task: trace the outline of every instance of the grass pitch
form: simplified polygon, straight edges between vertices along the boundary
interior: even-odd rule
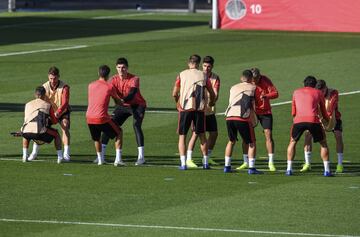
[[[323,236],[360,235],[360,179],[359,136],[359,94],[340,96],[340,110],[343,114],[345,151],[345,173],[332,178],[321,177],[322,167],[316,144],[313,157],[313,171],[303,175],[296,172],[294,177],[284,177],[286,150],[291,122],[290,104],[273,107],[277,172],[256,176],[249,176],[243,172],[224,174],[220,167],[209,171],[198,170],[178,171],[177,140],[177,114],[155,113],[150,111],[173,111],[174,107],[171,91],[177,73],[186,67],[186,60],[190,54],[211,55],[216,59],[214,71],[221,76],[221,90],[217,108],[220,113],[226,109],[230,86],[237,83],[242,70],[256,66],[272,79],[281,95],[274,103],[290,100],[293,89],[301,87],[304,76],[311,74],[326,80],[328,84],[342,92],[359,91],[360,87],[358,63],[360,59],[360,34],[238,31],[213,31],[208,28],[209,14],[186,15],[124,12],[114,11],[83,11],[85,12],[30,13],[0,14],[0,128],[0,236],[248,236]],[[87,85],[97,78],[97,67],[101,64],[109,64],[115,72],[114,61],[122,55],[129,59],[130,71],[140,76],[142,93],[150,106],[144,120],[145,150],[148,167],[134,167],[137,150],[130,119],[124,126],[124,158],[129,166],[125,168],[115,168],[110,165],[99,167],[91,163],[95,153],[85,121],[85,112],[87,101]],[[61,69],[61,78],[71,86],[71,100],[74,110],[71,116],[72,152],[73,163],[56,165],[53,146],[41,146],[39,161],[25,164],[21,163],[21,140],[9,136],[9,132],[18,130],[22,123],[24,103],[32,99],[33,89],[47,80],[47,69],[54,64]],[[219,138],[212,156],[221,164],[227,139],[224,118],[218,115]],[[257,167],[266,170],[264,139],[259,127],[257,131],[258,158]],[[336,162],[334,135],[328,134],[333,169]],[[299,142],[295,168],[300,169],[303,153]],[[240,163],[241,151],[238,145],[233,156],[235,166]],[[113,160],[114,152],[109,146],[108,159]],[[197,148],[195,158],[200,163],[200,152]],[[78,49],[58,49],[85,46]]]

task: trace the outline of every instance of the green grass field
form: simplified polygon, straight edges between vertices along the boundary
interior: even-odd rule
[[[221,75],[221,90],[217,108],[219,113],[226,109],[230,86],[239,82],[239,75],[244,69],[256,66],[272,79],[281,95],[274,103],[288,101],[294,89],[301,87],[303,78],[310,74],[327,81],[330,86],[342,92],[360,91],[360,34],[241,31],[213,31],[208,28],[209,15],[203,14],[190,15],[184,14],[147,13],[141,14],[123,11],[85,11],[63,13],[59,12],[0,14],[0,191],[0,236],[98,236],[346,236],[360,236],[360,169],[359,144],[360,94],[340,96],[340,109],[343,115],[345,151],[345,173],[331,178],[322,178],[322,163],[318,155],[320,149],[315,145],[312,171],[303,175],[298,172],[303,160],[301,142],[298,146],[294,177],[285,177],[286,151],[291,123],[290,104],[273,107],[277,172],[252,177],[243,172],[224,174],[221,166],[209,171],[198,170],[178,171],[177,138],[177,113],[156,113],[151,111],[175,111],[171,92],[177,73],[186,68],[186,60],[190,54],[211,55],[216,59],[214,71]],[[91,163],[96,154],[85,121],[85,110],[87,103],[87,85],[97,78],[97,67],[102,64],[109,64],[115,72],[114,61],[122,55],[129,59],[130,71],[141,77],[141,90],[148,103],[149,109],[144,119],[145,151],[148,167],[134,167],[137,151],[131,118],[124,126],[124,143],[123,154],[128,167],[116,168],[111,165],[99,167]],[[61,78],[71,86],[71,103],[73,107],[71,131],[72,137],[71,151],[73,163],[57,165],[53,145],[47,145],[40,148],[39,162],[21,163],[21,139],[11,137],[8,133],[18,130],[22,124],[24,104],[32,98],[34,88],[47,80],[47,70],[53,64],[61,69]],[[227,136],[223,116],[218,116],[219,138],[213,154],[214,159],[222,164]],[[258,126],[257,131],[258,156],[257,166],[266,172],[266,154],[262,132]],[[333,170],[336,163],[334,136],[328,133]],[[241,152],[238,144],[233,157],[233,166],[240,164]],[[108,160],[114,159],[114,150],[108,149]],[[200,163],[200,151],[196,149],[195,158]]]

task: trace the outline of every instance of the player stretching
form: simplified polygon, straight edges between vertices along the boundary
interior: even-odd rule
[[[209,103],[209,93],[207,90],[206,95],[205,93],[207,101],[205,109],[206,130],[209,134],[207,139],[208,143],[208,154],[209,158],[208,163],[211,165],[217,165],[216,162],[211,159],[211,154],[213,149],[215,145],[218,134],[216,117],[215,115],[216,111],[215,106],[209,106],[208,101]],[[203,63],[202,68],[204,73],[206,74],[208,79],[211,83],[213,90],[215,94],[215,102],[217,101],[219,93],[220,85],[220,80],[219,76],[212,71],[214,65],[214,61],[213,57],[209,56],[205,56],[203,59]],[[198,166],[193,162],[192,157],[192,153],[198,136],[194,131],[188,145],[187,154],[187,159],[186,164],[188,168],[194,168]]]
[[[131,116],[133,116],[133,127],[135,132],[136,140],[138,147],[138,158],[135,165],[141,165],[145,163],[144,150],[144,137],[142,129],[142,123],[145,113],[146,106],[146,102],[142,96],[140,92],[140,79],[139,77],[128,72],[129,65],[126,58],[119,58],[116,63],[116,67],[118,74],[113,76],[110,81],[110,82],[115,88],[120,99],[122,103],[116,107],[112,115],[113,120],[120,126]],[[105,150],[109,140],[108,136],[103,133],[102,142],[103,156],[105,156]]]
[[[180,168],[182,170],[187,170],[186,159],[186,135],[192,123],[193,123],[194,132],[200,137],[201,149],[203,156],[203,169],[210,169],[208,162],[208,149],[207,140],[205,134],[205,106],[206,102],[205,97],[205,87],[209,92],[209,105],[214,106],[215,95],[210,80],[207,79],[207,75],[198,69],[201,59],[199,55],[191,55],[188,61],[188,68],[179,74],[176,80],[172,95],[173,95],[179,111],[179,122],[178,124],[179,142],[178,146],[179,150],[181,163]]]
[[[61,127],[62,133],[62,139],[64,146],[64,152],[63,156],[65,161],[70,161],[70,108],[69,104],[70,90],[69,86],[64,82],[60,80],[60,73],[57,67],[54,66],[49,69],[48,74],[48,81],[42,85],[46,91],[46,95],[45,99],[50,103],[55,112],[55,116],[58,120]],[[32,152],[27,160],[32,160],[36,159],[38,152],[39,146],[34,142]]]
[[[287,168],[286,175],[290,176],[293,174],[292,167],[292,163],[295,156],[296,148],[297,143],[304,131],[308,130],[313,137],[314,142],[320,142],[320,155],[324,164],[324,176],[331,176],[329,161],[329,151],[324,130],[320,123],[319,114],[319,110],[325,121],[328,122],[329,118],[325,106],[325,98],[320,90],[315,89],[316,83],[316,79],[312,76],[307,76],[304,81],[304,87],[294,91],[292,101],[292,108],[293,124],[291,130],[291,135],[290,142],[287,149]]]
[[[244,70],[241,77],[241,82],[233,86],[230,90],[229,105],[225,113],[229,140],[226,147],[225,154],[225,163],[224,172],[226,173],[231,172],[231,159],[233,148],[237,140],[237,135],[238,131],[242,138],[243,142],[248,145],[248,149],[249,165],[248,174],[259,174],[263,173],[255,169],[256,144],[255,139],[255,135],[253,125],[251,121],[251,113],[254,113],[255,105],[254,99],[256,86],[251,83],[252,77],[252,72],[249,70]]]
[[[334,134],[336,142],[336,147],[338,162],[336,170],[336,173],[343,173],[343,151],[344,147],[342,135],[342,125],[341,114],[338,108],[339,95],[338,91],[334,89],[328,88],[324,80],[318,80],[316,86],[317,89],[321,90],[325,98],[327,113],[329,117],[330,115],[330,120],[335,119],[335,126],[331,130]],[[305,172],[311,169],[311,162],[312,142],[312,138],[310,134],[306,134],[304,150],[305,159],[305,163],[300,171]]]
[[[50,120],[52,124],[56,124],[57,122],[54,111],[50,103],[46,101],[45,88],[42,86],[35,88],[35,99],[29,102],[25,106],[25,112],[24,123],[21,129],[22,134],[23,138],[23,162],[28,161],[27,152],[29,145],[29,141],[33,140],[35,145],[36,144],[51,143],[52,140],[55,139],[54,143],[57,151],[57,162],[60,164],[63,158],[61,140],[59,134],[57,130],[50,127]]]
[[[253,74],[253,82],[256,86],[255,97],[255,109],[257,117],[262,127],[265,137],[266,143],[266,147],[268,154],[268,167],[270,171],[276,171],[274,164],[274,141],[272,136],[273,122],[273,118],[271,109],[270,100],[278,98],[279,95],[277,90],[270,79],[264,75],[260,74],[260,70],[257,68],[252,68],[251,70]],[[248,147],[244,146],[245,153],[243,156],[244,162],[241,166],[236,169],[240,170],[248,168],[248,158],[246,152],[247,148]]]
[[[115,99],[115,101],[120,103],[119,98],[115,89],[112,84],[107,83],[110,71],[109,67],[105,65],[100,66],[98,71],[99,79],[89,84],[88,89],[88,106],[86,114],[87,123],[93,140],[95,145],[95,149],[97,154],[98,165],[102,165],[104,162],[104,158],[102,154],[102,148],[100,140],[102,132],[110,138],[116,138],[115,142],[116,156],[114,166],[124,165],[121,158],[122,138],[122,134],[121,129],[113,122],[111,118],[108,114],[108,109],[110,98],[111,97]]]

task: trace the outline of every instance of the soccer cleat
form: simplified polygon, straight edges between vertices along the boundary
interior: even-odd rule
[[[187,170],[187,166],[185,165],[183,166],[179,166],[179,170]]]
[[[258,170],[255,168],[250,168],[249,170],[248,168],[248,173],[249,175],[256,174],[263,174],[263,172]]]
[[[276,171],[276,167],[275,167],[273,162],[270,162],[268,163],[269,171],[274,172]]]
[[[204,164],[203,167],[204,170],[208,170],[211,169],[210,165],[208,164]]]
[[[115,167],[122,166],[126,166],[126,163],[121,160],[119,161],[115,161],[114,164]]]
[[[243,164],[236,168],[236,170],[241,170],[249,168],[248,167],[248,163],[244,162]]]
[[[92,162],[94,163],[98,163],[98,158],[97,158]]]
[[[186,166],[189,168],[197,168],[198,167],[194,162],[193,160],[187,160],[186,162]]]
[[[37,158],[37,154],[35,154],[31,153],[27,159],[28,161],[32,161],[36,159]]]
[[[22,157],[22,162],[24,162],[24,163],[28,161],[28,158],[25,156]]]
[[[344,168],[343,165],[338,164],[336,168],[336,173],[343,173],[344,172]]]
[[[69,154],[65,154],[64,152],[63,161],[66,162],[70,162],[70,155]]]
[[[300,172],[307,172],[311,170],[311,165],[309,164],[305,164],[307,163],[303,164],[302,169],[301,168]]]
[[[213,160],[214,159],[209,158],[208,160],[208,164],[214,166],[220,165],[218,163]]]
[[[232,171],[231,166],[225,166],[224,169],[224,173],[231,173]]]
[[[57,163],[60,164],[62,163],[63,158],[62,157],[58,157],[57,159]]]
[[[333,176],[331,172],[329,171],[324,171],[323,176],[326,177],[332,177]]]
[[[292,176],[293,174],[292,170],[287,170],[285,174],[287,176]]]
[[[135,166],[140,166],[146,163],[145,159],[143,158],[139,159],[138,159],[135,164]]]

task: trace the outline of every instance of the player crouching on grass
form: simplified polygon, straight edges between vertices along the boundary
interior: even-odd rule
[[[342,125],[341,114],[338,109],[339,94],[337,90],[333,89],[327,87],[325,80],[317,80],[316,88],[320,90],[323,94],[325,98],[325,104],[327,112],[331,122],[329,122],[328,126],[323,125],[324,129],[328,132],[333,132],[336,142],[336,147],[338,162],[336,170],[336,173],[343,173],[343,151],[344,147],[342,135]],[[311,164],[312,142],[312,136],[308,133],[306,133],[305,140],[304,151],[305,159],[305,163],[300,171],[305,172],[311,170]]]
[[[237,140],[237,133],[239,132],[245,144],[248,144],[248,149],[249,165],[248,174],[262,174],[262,172],[255,169],[256,143],[255,139],[255,135],[253,125],[251,121],[255,108],[255,103],[254,99],[256,86],[251,83],[252,77],[252,72],[249,70],[244,70],[241,77],[241,82],[233,86],[230,90],[229,105],[225,113],[229,140],[226,147],[225,154],[225,163],[224,172],[227,173],[231,172],[231,158],[234,146]]]
[[[102,132],[112,139],[115,139],[116,158],[113,166],[125,165],[122,161],[121,155],[122,141],[122,132],[120,127],[114,123],[108,113],[108,109],[110,98],[111,96],[115,101],[117,103],[121,103],[116,91],[113,85],[107,82],[109,77],[110,69],[108,66],[104,65],[99,67],[98,73],[99,79],[89,84],[88,89],[88,106],[86,114],[87,123],[90,131],[91,136],[94,142],[97,155],[98,166],[104,164],[104,156],[102,155],[101,136]]]
[[[22,134],[23,138],[23,162],[28,161],[28,153],[27,155],[30,140],[33,140],[36,144],[51,143],[54,138],[55,140],[55,147],[57,151],[57,157],[58,155],[57,163],[61,163],[63,157],[62,150],[62,146],[60,136],[57,130],[50,127],[50,120],[52,124],[56,124],[57,120],[55,116],[54,111],[50,103],[45,100],[45,95],[46,91],[44,87],[40,86],[35,89],[35,99],[29,102],[25,106],[25,110],[24,123],[21,129]]]
[[[325,107],[325,101],[324,96],[320,90],[315,89],[317,81],[315,77],[309,76],[304,79],[304,87],[294,91],[292,101],[292,108],[293,124],[291,130],[291,135],[290,142],[287,149],[287,168],[286,175],[290,176],[293,174],[292,167],[292,163],[294,159],[296,150],[296,145],[304,131],[308,130],[312,136],[315,143],[320,142],[320,155],[324,164],[324,176],[328,177],[331,176],[329,161],[329,152],[324,129],[320,124],[319,111],[327,124],[329,117]]]

